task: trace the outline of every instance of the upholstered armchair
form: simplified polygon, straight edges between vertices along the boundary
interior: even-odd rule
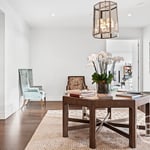
[[[20,69],[18,70],[19,74],[19,81],[20,93],[22,97],[23,95],[24,101],[23,108],[26,105],[29,100],[40,100],[41,102],[41,106],[46,106],[46,93],[43,91],[42,86],[33,86],[33,80],[32,73],[32,69]]]

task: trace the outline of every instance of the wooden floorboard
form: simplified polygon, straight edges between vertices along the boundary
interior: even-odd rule
[[[5,120],[0,120],[0,150],[24,150],[27,144],[31,138],[37,127],[41,121],[47,110],[53,109],[58,110],[62,109],[62,102],[55,101],[51,102],[47,102],[47,105],[45,109],[44,108],[42,109],[40,105],[40,102],[29,102],[26,108],[23,109],[18,111],[7,119]]]

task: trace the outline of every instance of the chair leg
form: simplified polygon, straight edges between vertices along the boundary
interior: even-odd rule
[[[88,119],[89,115],[88,117],[87,111],[87,107],[82,107],[82,119]]]
[[[41,101],[41,107],[43,107],[43,100],[41,99],[40,103]]]
[[[44,97],[44,101],[42,98],[41,101],[41,107],[43,107],[43,105],[45,109],[46,107],[46,99]]]
[[[29,101],[29,100],[28,98],[25,102],[25,105],[27,105]]]
[[[46,97],[44,97],[44,105],[46,109]]]
[[[26,103],[26,100],[25,99],[21,108],[25,108],[24,107]]]
[[[24,99],[23,105],[22,105],[21,109],[25,107],[25,105],[26,107],[29,101],[28,99]]]

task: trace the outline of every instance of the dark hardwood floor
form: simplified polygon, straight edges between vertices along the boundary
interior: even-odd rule
[[[47,105],[45,109],[40,107],[40,102],[32,102],[28,103],[27,107],[23,109],[18,111],[7,119],[5,120],[0,120],[0,150],[24,150],[26,146],[33,134],[37,127],[41,121],[47,110],[54,109],[59,110],[57,109],[62,109],[62,102],[58,101],[54,102],[47,102]]]

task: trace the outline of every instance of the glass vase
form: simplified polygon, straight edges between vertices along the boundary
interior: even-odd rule
[[[103,81],[99,81],[101,82],[97,83],[97,93],[102,94],[103,93],[104,94],[108,94],[110,91],[110,84],[107,83]]]

